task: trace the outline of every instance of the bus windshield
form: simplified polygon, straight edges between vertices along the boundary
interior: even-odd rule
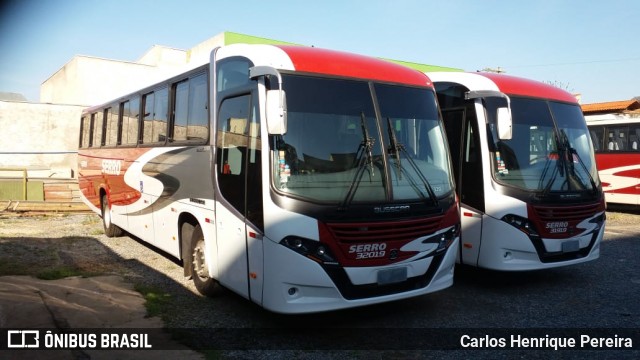
[[[591,140],[579,106],[575,105],[536,99],[529,99],[513,97],[511,103],[513,122],[513,137],[509,140],[499,140],[494,125],[496,120],[491,118],[500,99],[485,99],[489,120],[490,131],[493,136],[493,149],[492,160],[494,177],[498,182],[530,191],[539,191],[547,194],[551,192],[568,192],[595,191],[598,185],[598,178]]]
[[[274,187],[283,194],[312,202],[347,206],[352,203],[423,201],[435,205],[438,199],[451,193],[453,189],[450,173],[449,161],[442,123],[439,118],[434,92],[427,89],[340,79],[332,79],[292,75],[284,75],[283,86],[287,93],[288,126],[286,134],[275,138],[272,163]]]

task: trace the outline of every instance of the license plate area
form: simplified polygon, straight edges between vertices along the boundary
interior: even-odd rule
[[[571,240],[567,241],[562,242],[562,251],[563,253],[567,253],[576,252],[580,250],[580,244],[579,240]]]
[[[407,280],[407,267],[399,267],[397,268],[387,269],[378,271],[377,276],[377,281],[378,285],[384,285],[398,283]]]

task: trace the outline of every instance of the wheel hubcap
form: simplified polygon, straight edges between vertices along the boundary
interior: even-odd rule
[[[204,254],[204,246],[203,241],[199,241],[195,248],[193,252],[193,259],[194,269],[199,278],[205,279],[209,277],[206,270],[206,264]]]

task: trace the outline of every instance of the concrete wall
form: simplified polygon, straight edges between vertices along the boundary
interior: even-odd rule
[[[187,62],[195,64],[202,64],[207,63],[210,59],[210,54],[212,50],[216,47],[223,46],[225,45],[225,33],[221,33],[196,45],[187,51]]]
[[[159,67],[175,67],[184,65],[187,61],[187,51],[156,45],[154,45],[151,49],[146,52],[141,58],[136,61],[136,63]]]
[[[40,102],[45,103],[81,105],[87,106],[98,105],[104,103],[165,78],[176,72],[176,66],[169,65],[160,67],[132,62],[127,62],[83,56],[76,56],[42,84],[40,94]]]
[[[41,178],[68,178],[75,177],[77,166],[77,156],[80,116],[83,106],[58,105],[20,102],[0,101],[0,128],[2,132],[0,139],[0,169],[7,168],[29,168],[29,176]],[[16,177],[13,173],[5,171],[0,171],[0,177]]]

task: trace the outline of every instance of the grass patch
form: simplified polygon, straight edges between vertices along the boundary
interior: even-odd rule
[[[13,261],[5,258],[0,260],[0,276],[13,275],[29,275],[28,268],[24,263]]]
[[[86,274],[82,271],[78,269],[72,267],[66,266],[57,267],[46,269],[36,274],[36,277],[43,280],[55,280],[75,276],[85,276]]]
[[[101,228],[97,228],[92,230],[89,232],[89,235],[98,236],[104,234],[104,230]]]
[[[96,216],[87,216],[82,220],[81,224],[84,226],[88,225],[92,225],[101,224],[101,218]]]
[[[145,302],[145,306],[147,310],[147,316],[150,317],[159,316],[164,319],[167,314],[168,305],[171,299],[171,295],[157,287],[148,285],[137,284],[133,287],[137,292],[141,293],[146,301]]]

